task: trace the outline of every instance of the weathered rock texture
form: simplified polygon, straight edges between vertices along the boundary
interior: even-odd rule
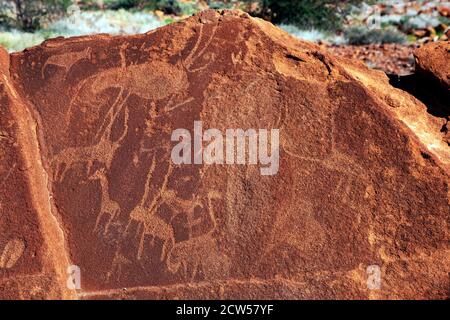
[[[445,90],[450,90],[450,44],[449,40],[444,42],[436,42],[430,43],[416,50],[414,54],[416,61],[416,71],[428,75],[438,81]]]
[[[391,86],[385,74],[367,69],[362,63],[335,58],[311,43],[297,41],[271,25],[238,12],[206,11],[189,19],[144,35],[125,37],[99,36],[52,40],[28,50],[2,59],[1,158],[0,274],[2,298],[21,297],[55,297],[92,299],[99,298],[350,298],[449,298],[449,147],[442,127],[446,120],[429,114],[425,105],[407,93]],[[280,170],[276,176],[261,176],[256,165],[174,165],[170,159],[172,130],[192,127],[195,120],[203,120],[203,128],[280,128]],[[81,267],[82,289],[72,293],[65,289],[65,270],[70,263]],[[377,264],[381,269],[381,290],[368,290],[366,267]]]

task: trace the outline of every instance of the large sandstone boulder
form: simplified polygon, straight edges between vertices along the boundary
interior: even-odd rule
[[[425,105],[407,93],[391,86],[384,73],[367,69],[362,63],[335,58],[315,45],[296,40],[270,24],[238,12],[207,11],[186,20],[143,35],[123,37],[98,36],[51,40],[35,47],[2,60],[1,174],[0,241],[3,297],[34,297],[24,290],[42,290],[44,297],[103,298],[288,298],[363,299],[370,298],[449,298],[449,147],[442,127],[446,120],[429,114]],[[193,131],[194,121],[202,121],[204,128],[279,129],[279,169],[274,175],[261,175],[259,165],[173,164],[171,133],[180,127]],[[69,291],[64,276],[68,265],[80,266],[82,289]]]

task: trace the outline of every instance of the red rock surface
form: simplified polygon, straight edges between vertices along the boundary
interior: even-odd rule
[[[19,231],[0,240],[14,274],[0,273],[7,290],[0,293],[4,297],[14,297],[19,274],[44,269],[25,262],[36,252],[36,264],[48,263],[56,273],[63,273],[68,263],[81,267],[82,289],[72,294],[81,299],[118,298],[207,298],[372,299],[383,298],[444,299],[449,297],[449,148],[442,128],[445,118],[430,116],[425,105],[407,93],[391,86],[384,73],[368,69],[364,64],[332,56],[319,46],[296,40],[270,24],[238,12],[206,12],[144,35],[121,37],[99,36],[52,40],[24,52],[11,55],[10,75],[4,61],[2,113],[14,120],[1,120],[1,130],[16,138],[1,160],[2,179],[13,179],[22,186],[23,196],[17,194],[10,180],[1,187],[13,202],[0,212],[12,212],[12,218],[4,220]],[[257,166],[207,165],[174,165],[170,159],[172,131],[179,128],[192,128],[195,120],[202,120],[204,128],[280,128],[280,169],[277,175],[262,177]],[[24,285],[43,290],[45,298],[54,297],[50,292],[59,292],[59,297],[70,297],[60,276],[49,277],[51,291],[42,279],[23,281]],[[378,265],[381,271],[381,289],[369,290],[367,266]],[[8,172],[11,163],[26,161],[6,157],[24,157],[31,169]],[[17,238],[29,241],[25,246],[6,243]],[[27,223],[36,226],[27,230]]]
[[[414,53],[416,60],[417,71],[424,74],[429,76],[437,80],[444,89],[448,91],[450,87],[450,41],[443,41],[441,42],[436,42],[427,44],[416,50]]]

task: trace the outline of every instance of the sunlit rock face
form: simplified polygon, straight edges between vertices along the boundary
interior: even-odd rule
[[[417,49],[414,53],[416,61],[416,68],[418,72],[435,79],[447,93],[450,89],[450,41],[441,41],[439,42],[429,43]]]
[[[445,119],[428,115],[426,106],[405,92],[392,87],[384,73],[367,69],[362,63],[336,58],[311,43],[298,41],[272,25],[235,11],[205,11],[188,19],[143,35],[114,37],[104,35],[53,40],[3,59],[2,80],[1,128],[14,142],[1,149],[0,186],[7,205],[0,207],[0,228],[17,231],[0,234],[0,279],[7,290],[0,292],[4,297],[19,295],[22,289],[50,287],[54,296],[68,298],[148,298],[159,299],[182,298],[287,298],[291,299],[448,298],[449,242],[449,149],[442,126]],[[261,175],[259,164],[174,164],[171,158],[173,131],[182,128],[192,132],[195,121],[201,121],[204,129],[213,128],[225,133],[230,128],[279,130],[279,169],[273,175]],[[67,286],[67,266],[77,265],[81,273],[81,288]],[[49,271],[31,283],[22,280],[20,272],[41,274],[43,269],[25,261],[35,254],[35,264],[46,265]]]

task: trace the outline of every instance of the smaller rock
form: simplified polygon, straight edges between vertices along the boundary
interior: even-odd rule
[[[425,45],[414,51],[414,55],[416,60],[416,71],[438,81],[445,90],[449,90],[450,86],[450,43],[447,41],[437,41]]]

